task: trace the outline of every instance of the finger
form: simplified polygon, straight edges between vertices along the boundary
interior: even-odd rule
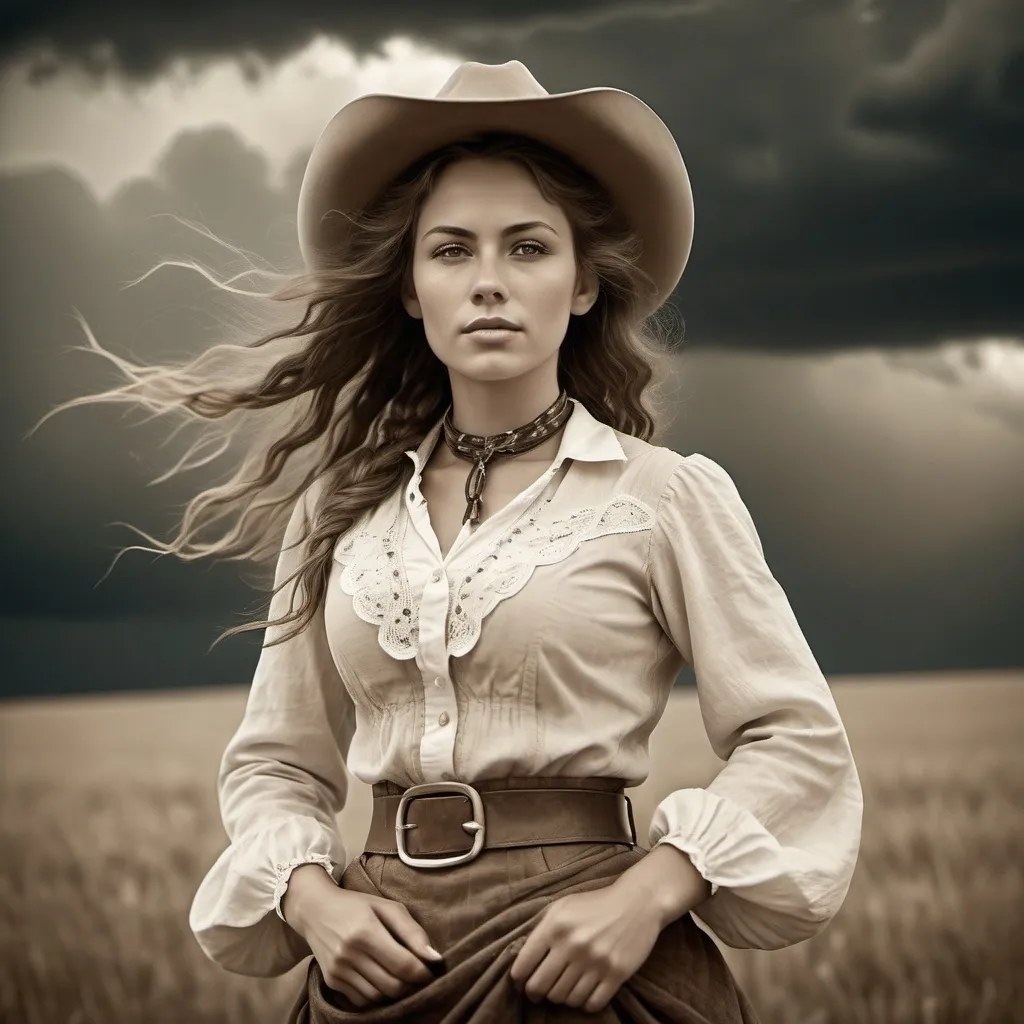
[[[550,943],[542,927],[538,925],[529,935],[516,957],[510,970],[510,976],[513,982],[522,990],[525,984],[531,977],[549,951]]]
[[[437,963],[441,959],[431,955],[431,940],[426,931],[418,924],[404,905],[393,901],[388,901],[374,905],[378,918],[397,942],[390,948],[392,952],[386,964],[389,970],[411,972],[415,972],[407,979],[411,981],[418,980],[422,976],[421,967],[432,978],[424,963],[426,961]]]
[[[364,979],[381,993],[393,999],[399,998],[408,992],[411,987],[408,983],[397,977],[384,968],[370,953],[353,953],[349,958],[349,963]]]
[[[596,995],[596,991],[601,982],[601,976],[596,970],[582,973],[563,1001],[568,1006],[579,1007]],[[608,990],[610,995],[612,990]]]
[[[555,982],[546,993],[546,999],[556,1003],[566,1003],[570,993],[578,989],[578,985],[585,973],[583,967],[570,962],[565,968]],[[587,989],[588,993],[592,989]]]
[[[551,950],[527,981],[524,989],[526,996],[535,1002],[545,997],[569,963],[563,954],[556,950]]]
[[[400,980],[409,984],[422,984],[433,980],[434,976],[425,963],[410,950],[396,942],[389,936],[387,940],[374,949],[374,957],[381,967]],[[431,960],[436,963],[441,961]]]
[[[402,982],[412,985],[423,984],[432,980],[434,976],[424,962],[413,952],[397,940],[383,924],[373,937],[372,946],[365,951],[385,972]],[[431,962],[438,963],[437,959],[431,958]]]
[[[363,995],[354,987],[336,974],[321,971],[325,986],[330,990],[342,994],[357,1006],[361,1007],[367,1005],[367,1001]]]
[[[618,989],[618,985],[612,983],[606,979],[602,979],[584,1004],[585,1011],[591,1013],[603,1010],[608,1003],[615,994]]]
[[[359,1008],[363,1008],[369,1005],[368,1001],[358,993],[358,991],[351,986],[339,980],[334,980],[333,984],[327,982],[325,977],[325,984],[333,991],[339,992],[343,995],[354,1005]]]
[[[338,968],[335,975],[339,982],[346,984],[353,989],[364,999],[371,1003],[380,1002],[385,998],[384,994],[372,984],[356,969],[346,963]]]

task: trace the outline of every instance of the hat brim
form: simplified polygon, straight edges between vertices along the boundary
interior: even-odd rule
[[[646,314],[664,302],[678,283],[689,257],[693,234],[693,203],[689,177],[676,141],[660,117],[638,97],[615,88],[593,88],[551,95],[499,100],[411,97],[372,93],[347,103],[328,124],[313,147],[300,188],[297,221],[300,250],[308,269],[315,271],[324,265],[324,256],[344,244],[350,222],[333,210],[356,211],[371,203],[390,182],[420,156],[461,137],[484,130],[516,132],[543,141],[575,160],[606,188],[644,244],[638,264],[655,282],[655,292],[644,303]]]

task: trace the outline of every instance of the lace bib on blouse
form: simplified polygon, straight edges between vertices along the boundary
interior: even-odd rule
[[[633,496],[621,493],[600,504],[557,516],[549,510],[551,497],[537,499],[497,537],[490,549],[462,565],[457,558],[451,565],[457,575],[450,594],[446,628],[448,654],[457,658],[471,651],[479,638],[483,620],[501,601],[515,595],[527,584],[536,566],[554,564],[570,556],[583,542],[611,534],[637,532],[653,528],[654,510]],[[400,501],[341,538],[334,550],[334,558],[345,567],[339,579],[343,591],[353,598],[353,608],[362,621],[379,626],[378,641],[383,650],[396,659],[415,658],[418,648],[419,593],[413,593],[402,558],[405,530],[411,527],[407,511]]]

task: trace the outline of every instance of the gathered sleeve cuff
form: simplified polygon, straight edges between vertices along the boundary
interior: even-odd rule
[[[311,952],[307,943],[284,919],[281,906],[293,870],[302,863],[320,864],[338,884],[346,866],[346,851],[335,820],[347,801],[348,785],[345,760],[355,728],[355,709],[328,646],[322,604],[304,631],[286,642],[262,648],[241,722],[228,744],[221,761],[218,782],[219,808],[229,843],[203,879],[190,905],[189,924],[200,946],[209,958],[234,973],[267,977],[285,973]],[[296,503],[285,532],[275,576],[275,588],[295,571],[303,558],[297,545],[312,487]],[[293,585],[288,583],[273,596],[268,618],[276,619],[289,612]],[[293,628],[293,624],[266,630],[265,644]]]
[[[293,869],[305,863],[320,864],[338,884],[346,865],[345,849],[336,832],[315,818],[295,815],[271,822],[238,840],[225,849],[203,880],[192,902],[189,925],[208,958],[235,972],[255,976],[271,976],[285,972],[311,952],[305,940],[285,922],[280,907]]]
[[[823,930],[841,907],[851,882],[859,850],[863,807],[861,784],[843,723],[827,683],[798,624],[787,597],[767,565],[753,521],[727,471],[710,459],[697,453],[683,459],[663,490],[652,535],[649,566],[653,607],[663,629],[695,672],[700,712],[713,750],[726,764],[708,787],[672,791],[655,809],[648,836],[651,847],[666,841],[688,855],[698,872],[712,884],[712,895],[692,911],[724,944],[739,948],[775,949],[801,942]]]

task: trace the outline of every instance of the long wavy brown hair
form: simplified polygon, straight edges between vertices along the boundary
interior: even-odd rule
[[[128,549],[175,555],[185,561],[208,557],[272,565],[293,515],[305,521],[297,544],[306,544],[298,569],[270,587],[270,597],[292,583],[288,614],[230,627],[213,642],[248,630],[267,629],[264,647],[286,642],[306,628],[325,596],[335,544],[363,515],[411,479],[413,466],[403,452],[416,448],[453,399],[447,369],[428,346],[422,322],[408,315],[398,296],[410,273],[417,214],[446,167],[463,158],[486,157],[514,161],[528,169],[545,199],[560,205],[571,224],[578,269],[594,271],[600,284],[598,299],[584,316],[573,316],[558,355],[558,384],[597,418],[621,431],[654,443],[664,430],[664,384],[678,341],[676,315],[669,304],[644,317],[641,296],[652,293],[653,281],[637,266],[642,244],[604,188],[588,173],[556,149],[519,133],[481,132],[436,149],[409,166],[368,208],[343,212],[352,222],[345,250],[332,253],[329,268],[283,273],[258,267],[243,250],[223,242],[249,265],[245,272],[222,280],[194,260],[162,261],[130,285],[169,263],[201,273],[237,304],[227,328],[237,334],[181,364],[143,365],[103,349],[79,315],[90,350],[110,360],[128,380],[117,387],[60,404],[43,418],[77,405],[105,402],[129,403],[203,427],[199,437],[160,481],[231,452],[235,468],[228,482],[202,490],[187,503],[176,536],[167,544],[124,522],[153,545],[121,548],[113,562]],[[197,533],[222,519],[234,520],[220,539],[200,543]],[[278,282],[266,292],[238,287],[237,280],[249,275]],[[294,598],[299,587],[304,597],[296,609]]]

